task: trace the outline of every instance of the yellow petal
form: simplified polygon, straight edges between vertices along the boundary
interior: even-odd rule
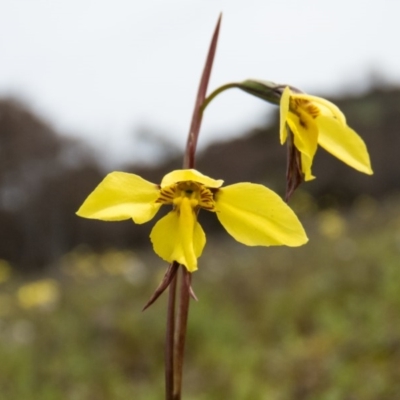
[[[313,158],[316,152],[318,145],[318,129],[313,118],[304,113],[302,116],[303,121],[300,121],[300,118],[296,115],[292,113],[289,113],[288,122],[290,129],[293,133],[294,137],[294,143],[297,149],[302,153],[306,154],[309,158]]]
[[[200,183],[210,188],[218,188],[222,186],[224,180],[215,180],[209,177],[202,174],[196,170],[192,169],[186,169],[182,170],[176,170],[169,173],[165,175],[161,183],[162,188],[173,184],[179,182],[188,181],[192,181]]]
[[[157,185],[147,181],[136,175],[122,172],[112,172],[106,176],[103,180],[88,197],[84,202],[78,211],[76,215],[87,218],[111,221],[117,221],[132,218],[134,222],[140,224],[148,221],[154,217],[161,205],[160,203],[155,203],[159,195],[159,190]]]
[[[365,143],[356,132],[346,125],[342,125],[340,122],[333,118],[322,116],[316,119],[319,130],[319,135],[318,140],[319,144],[329,152],[348,165],[359,171],[370,175],[373,174],[371,167],[369,155]]]
[[[297,217],[287,204],[275,193],[262,185],[247,183],[238,183],[220,189],[216,194],[216,202],[217,216],[221,223],[230,234],[238,241],[247,245],[252,246],[260,245],[265,246],[278,245],[299,246],[307,242],[308,239],[302,226]]]
[[[161,258],[170,263],[174,261],[186,266],[189,272],[197,271],[197,258],[200,257],[206,242],[204,231],[196,220],[192,210],[189,211],[193,214],[188,220],[188,215],[182,215],[182,209],[180,216],[177,211],[172,211],[156,223],[150,235],[154,250]]]
[[[281,97],[280,104],[280,140],[281,144],[284,144],[287,138],[287,127],[286,122],[288,118],[290,99],[290,88],[286,87],[283,92]]]
[[[299,117],[293,113],[289,113],[288,125],[293,133],[295,147],[301,152],[302,170],[305,175],[305,180],[307,181],[315,178],[311,172],[312,162],[318,146],[318,130],[313,118],[307,115],[302,115],[306,123],[307,124],[301,123]]]
[[[309,181],[315,179],[315,176],[313,176],[311,171],[312,163],[313,160],[305,154],[303,153],[301,153],[301,167],[302,171],[304,174],[304,179],[305,181]]]

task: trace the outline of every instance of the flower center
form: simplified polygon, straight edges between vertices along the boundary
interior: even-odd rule
[[[165,187],[160,190],[160,195],[157,201],[159,203],[173,205],[178,211],[184,199],[188,199],[193,210],[199,208],[203,208],[211,211],[215,211],[215,205],[213,195],[210,189],[199,183],[192,181],[183,181]]]
[[[320,115],[320,109],[312,102],[306,99],[298,98],[293,98],[293,96],[290,100],[290,110],[299,116],[304,113],[305,113],[314,119]]]
[[[299,98],[295,98],[291,97],[290,102],[290,111],[294,113],[294,114],[298,116],[300,125],[304,127],[302,128],[308,129],[310,124],[312,124],[312,120],[316,118],[320,115],[320,110],[315,104],[310,101],[306,99]]]

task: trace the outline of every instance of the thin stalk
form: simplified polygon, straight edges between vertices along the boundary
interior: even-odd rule
[[[211,101],[217,96],[224,91],[233,88],[240,88],[240,85],[236,83],[228,83],[214,90],[209,96],[208,95],[201,106],[200,111],[202,114],[206,108]]]
[[[199,86],[191,123],[187,141],[185,156],[184,157],[183,168],[194,168],[195,160],[195,155],[198,137],[202,120],[202,116],[201,107],[204,102],[210,77],[215,54],[218,40],[220,26],[222,15],[220,15],[212,38],[207,58]]]
[[[170,291],[170,297],[168,309],[167,335],[166,352],[166,386],[167,400],[181,400],[183,366],[185,343],[190,300],[192,292],[191,287],[191,275],[183,265],[180,267],[181,274],[179,301],[179,310],[175,326],[174,321],[175,294]],[[222,16],[220,14],[211,42],[202,76],[200,82],[188,136],[185,154],[183,164],[184,169],[194,168],[197,143],[202,119],[202,112],[201,108],[205,100],[208,84],[210,77],[218,40],[219,30]],[[176,284],[177,277],[175,275],[173,283]],[[171,382],[171,369],[173,372],[173,379]],[[171,398],[171,388],[174,393]],[[172,331],[174,325],[174,331]]]
[[[184,358],[184,354],[186,334],[190,300],[190,285],[191,275],[184,266],[181,269],[180,293],[179,312],[175,335],[175,360],[174,368],[175,372],[174,377],[174,391],[173,400],[181,400],[182,379]]]
[[[175,315],[176,295],[177,277],[176,273],[169,286],[168,308],[167,315],[166,342],[165,340],[165,386],[166,400],[174,400],[174,345]]]

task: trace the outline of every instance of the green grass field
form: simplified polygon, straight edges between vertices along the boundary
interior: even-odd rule
[[[227,236],[209,237],[199,270],[193,277],[193,285],[200,302],[191,302],[184,377],[183,400],[225,399],[234,400],[386,400],[400,399],[400,198],[394,198],[379,202],[368,198],[359,198],[352,207],[341,212],[332,210],[317,211],[306,195],[299,195],[293,200],[311,241],[301,248],[247,248]],[[6,264],[0,264],[0,400],[158,400],[163,398],[163,356],[166,304],[167,296],[163,296],[143,314],[141,309],[163,276],[166,265],[150,252],[150,244],[141,252],[125,252],[110,250],[102,254],[94,254],[83,247],[62,258],[49,276],[29,280],[10,274]]]

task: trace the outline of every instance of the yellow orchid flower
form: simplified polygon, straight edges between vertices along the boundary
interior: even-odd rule
[[[87,198],[76,214],[82,217],[110,221],[126,220],[132,218],[135,223],[142,224],[152,219],[163,204],[172,206],[172,211],[158,221],[153,228],[150,237],[156,254],[169,263],[175,261],[185,266],[190,273],[197,269],[197,258],[201,255],[206,241],[205,234],[197,220],[197,213],[201,208],[215,213],[222,225],[236,240],[249,246],[261,245],[266,246],[276,245],[299,246],[308,241],[304,229],[294,213],[277,194],[262,185],[247,183],[240,183],[222,187],[223,181],[210,178],[193,169],[173,171],[165,176],[160,185],[153,184],[136,175],[122,172],[112,172],[103,180]]]
[[[370,175],[373,173],[370,163],[369,155],[365,144],[358,134],[347,125],[345,117],[338,107],[325,99],[301,93],[293,93],[287,86],[282,93],[280,104],[280,136],[281,144],[285,143],[287,136],[287,125],[293,134],[295,147],[301,152],[301,167],[307,181],[315,178],[311,172],[312,163],[318,144],[326,150],[345,163],[357,170]]]

